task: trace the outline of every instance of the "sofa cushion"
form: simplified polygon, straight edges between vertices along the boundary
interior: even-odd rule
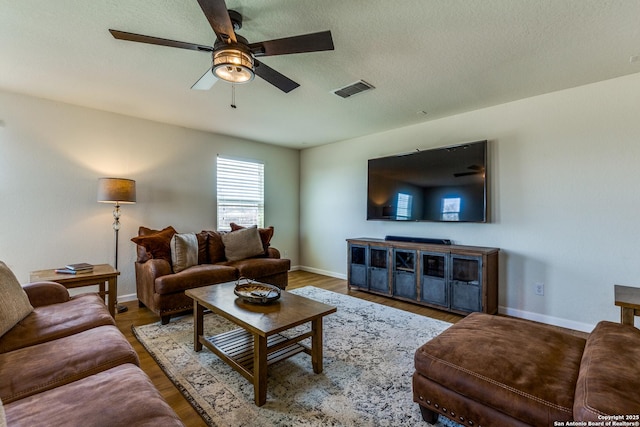
[[[37,344],[70,335],[102,325],[116,325],[102,299],[95,293],[76,295],[67,302],[36,307],[33,312],[19,322],[10,330],[0,338],[0,353]]]
[[[258,229],[263,246],[266,255],[270,245],[270,241],[273,236],[274,232],[274,226],[270,226],[265,228],[258,228]],[[247,228],[236,224],[231,221],[230,226],[232,231],[234,231],[242,229]],[[258,226],[253,226],[256,227]]]
[[[225,247],[221,237],[227,232],[211,231],[206,231],[208,238],[207,244],[208,254],[208,259],[207,263],[212,264],[218,263],[226,260],[225,253]]]
[[[162,397],[144,372],[133,364],[124,364],[68,384],[27,397],[5,405],[6,416],[8,425],[60,427],[73,426],[93,427],[114,426],[129,426],[168,427],[184,425]]]
[[[198,264],[198,240],[195,233],[189,233],[181,234],[177,233],[172,236],[170,243],[173,271],[177,273],[186,269],[187,268]]]
[[[526,424],[535,425],[553,425],[554,421],[571,420],[573,413],[573,396],[586,340],[549,326],[523,320],[490,315],[482,313],[472,313],[418,349],[415,355],[415,367],[417,373],[460,395],[504,413]]]
[[[139,227],[139,234],[141,231],[144,233],[131,239],[133,242],[145,248],[148,256],[157,259],[166,259],[171,265],[171,249],[170,245],[171,239],[176,232],[176,231],[171,225],[162,230],[154,233],[155,230],[148,229],[144,227]],[[140,253],[139,255],[139,262],[145,262],[140,260]]]
[[[602,421],[602,416],[609,415],[640,415],[640,378],[637,374],[640,370],[640,331],[633,326],[605,321],[601,321],[596,326],[587,339],[576,387],[574,406],[574,420],[579,421]]]
[[[222,235],[222,239],[225,249],[225,256],[228,261],[235,261],[244,259],[259,255],[264,253],[264,248],[257,228],[253,227],[254,228],[245,228]]]
[[[155,293],[160,294],[171,294],[194,288],[208,285],[236,280],[238,277],[238,271],[231,266],[204,264],[191,267],[178,273],[157,277],[154,282]]]
[[[19,282],[13,273],[4,262],[0,261],[0,337],[16,325],[21,320],[32,312],[33,308],[29,301],[28,296],[22,288]]]
[[[251,258],[235,261],[226,262],[223,264],[238,268],[239,276],[254,280],[260,280],[260,278],[273,275],[287,272],[290,268],[290,259],[258,258]]]
[[[69,336],[9,352],[0,354],[0,391],[0,398],[7,403],[53,388],[66,384],[125,363],[139,364],[138,356],[127,340],[116,326],[109,325],[98,327]]]

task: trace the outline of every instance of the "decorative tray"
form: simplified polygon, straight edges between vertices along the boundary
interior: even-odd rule
[[[281,290],[277,287],[272,285],[260,283],[253,283],[249,282],[244,284],[236,284],[234,291],[235,295],[244,301],[249,303],[260,304],[268,304],[280,298],[281,294]]]

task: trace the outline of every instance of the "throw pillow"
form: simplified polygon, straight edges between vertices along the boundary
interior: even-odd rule
[[[137,256],[138,254],[137,262],[142,263],[146,262],[147,260],[152,259],[152,255],[147,252],[143,245],[137,245]],[[146,236],[159,233],[163,230],[159,230],[151,229],[140,225],[138,232],[138,236]]]
[[[198,243],[198,265],[202,264],[206,264],[208,261],[208,232],[204,231],[200,231],[202,232],[196,234],[197,239]]]
[[[244,259],[263,254],[264,250],[260,236],[257,228],[246,228],[221,235],[225,250],[225,255],[228,261],[235,261]]]
[[[268,249],[270,245],[270,241],[273,236],[274,232],[274,226],[270,226],[266,228],[258,228],[258,229],[263,246],[265,255],[269,254],[268,253]],[[246,228],[246,227],[235,224],[236,223],[231,222],[230,225],[232,231],[234,231]],[[257,226],[252,226],[255,227]]]
[[[207,231],[208,237],[208,263],[213,264],[226,261],[225,252],[225,248],[224,244],[222,240],[222,235],[226,234],[225,232],[211,231]]]
[[[13,273],[4,262],[0,261],[0,336],[3,335],[33,311],[33,308],[26,293]]]
[[[172,238],[176,231],[171,225],[162,230],[155,233],[142,235],[133,238],[130,240],[139,245],[144,247],[150,256],[155,259],[165,259],[171,264],[172,260],[171,255],[170,243]]]
[[[170,243],[172,264],[174,273],[177,273],[190,267],[198,264],[198,240],[195,233],[191,233],[179,234],[177,233],[172,236]]]
[[[5,412],[2,403],[1,399],[0,401],[0,427],[7,427]]]

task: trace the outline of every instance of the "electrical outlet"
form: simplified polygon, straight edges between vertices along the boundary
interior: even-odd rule
[[[288,250],[286,248],[283,252],[283,256],[286,258],[290,257],[289,256]]]
[[[543,296],[544,294],[544,283],[540,282],[535,282],[534,285],[535,294],[539,296]]]

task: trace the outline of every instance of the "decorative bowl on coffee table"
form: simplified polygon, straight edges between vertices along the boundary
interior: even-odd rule
[[[235,295],[246,302],[256,304],[267,304],[275,301],[279,299],[281,295],[281,290],[276,286],[268,284],[252,282],[241,284],[236,284],[234,291]]]

